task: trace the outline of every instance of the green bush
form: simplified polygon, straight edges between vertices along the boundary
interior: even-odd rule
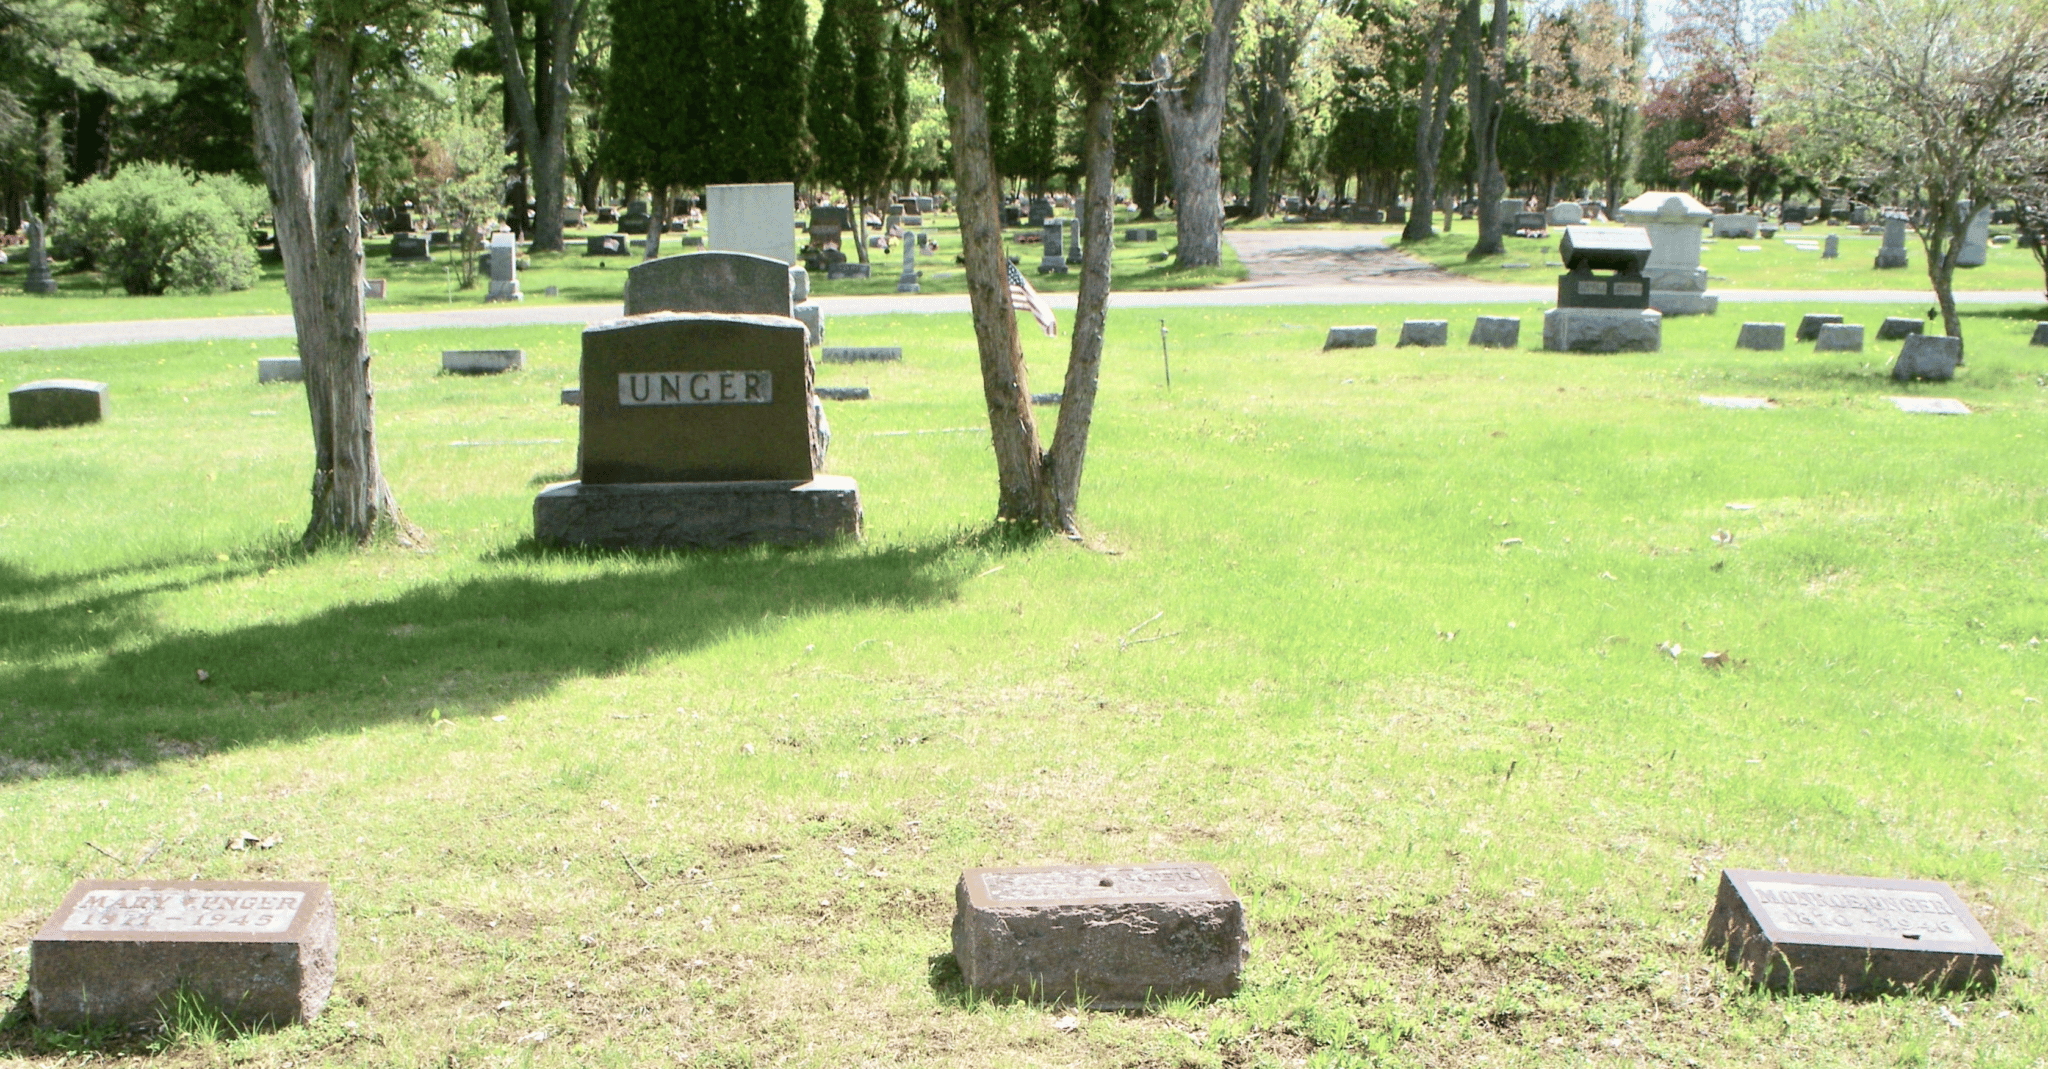
[[[87,249],[102,272],[133,295],[247,289],[259,275],[252,228],[268,205],[263,189],[233,176],[194,174],[176,166],[144,162],[123,168],[108,178],[92,179],[57,196],[57,231]]]

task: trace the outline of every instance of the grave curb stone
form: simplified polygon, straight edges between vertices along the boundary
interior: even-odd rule
[[[274,1028],[317,1018],[333,987],[338,946],[335,903],[328,885],[320,882],[78,880],[31,944],[29,996],[37,1020],[43,1027],[69,1030],[94,1025],[143,1026],[159,1022],[161,1001],[184,987],[208,999],[239,1024]],[[79,930],[72,921],[81,903],[96,893],[131,891],[184,892],[246,892],[257,898],[295,894],[303,896],[283,929],[271,932],[211,930]]]
[[[258,378],[259,385],[280,382],[304,382],[303,362],[299,356],[259,358],[257,362]]]
[[[1478,316],[1475,321],[1467,344],[1475,347],[1512,349],[1518,347],[1521,322],[1520,317],[1490,316]]]
[[[55,428],[102,422],[109,413],[110,388],[107,383],[76,379],[46,379],[23,384],[9,392],[10,425],[19,428]]]
[[[1843,322],[1843,316],[1836,314],[1808,313],[1803,315],[1795,334],[1795,341],[1816,341],[1822,325],[1839,324]]]
[[[490,375],[525,369],[525,355],[523,349],[504,350],[450,350],[442,352],[442,369],[444,373],[466,375]]]
[[[1814,347],[1817,352],[1862,352],[1864,347],[1864,326],[1860,324],[1832,323],[1820,326]]]
[[[1333,326],[1328,329],[1324,350],[1376,347],[1378,327],[1374,325],[1352,325],[1350,326]]]
[[[1906,382],[1917,380],[1934,381],[1952,381],[1962,357],[1961,338],[1933,335],[1916,334],[1906,338],[1892,369],[1891,376],[1895,381]]]
[[[1895,340],[1925,333],[1925,322],[1917,317],[1886,317],[1877,330],[1875,336],[1877,340]]]
[[[1396,347],[1442,347],[1448,345],[1448,320],[1405,320]]]
[[[717,548],[763,543],[789,545],[862,537],[863,518],[855,480],[845,476],[819,474],[807,481],[760,481],[594,484],[563,482],[545,488],[534,501],[535,538],[542,545],[581,546],[606,549]]]
[[[1724,869],[1702,944],[1759,987],[1802,994],[1859,994],[1893,989],[1956,990],[1978,984],[1993,988],[2004,956],[1947,884],[1929,880],[1894,880],[1818,874]],[[1902,922],[1930,935],[1949,925],[1945,938],[1908,938],[1886,933],[1856,934],[1797,931],[1793,926],[1851,928],[1858,914],[1875,915],[1872,923],[1888,926]]]
[[[1250,945],[1243,905],[1221,872],[1207,863],[967,869],[958,880],[951,942],[966,987],[989,997],[1085,1003],[1103,1009],[1137,1009],[1178,997],[1227,998],[1238,991]]]

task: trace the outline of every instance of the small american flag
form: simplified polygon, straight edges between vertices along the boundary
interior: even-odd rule
[[[1007,263],[1010,295],[1013,309],[1030,312],[1047,337],[1058,337],[1057,321],[1052,311],[1028,282],[1015,263]]]

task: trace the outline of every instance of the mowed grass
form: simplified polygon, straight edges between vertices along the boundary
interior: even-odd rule
[[[432,550],[293,555],[309,474],[303,399],[293,387],[256,387],[249,343],[0,354],[11,382],[63,373],[113,382],[113,420],[99,427],[0,434],[0,990],[23,991],[29,938],[75,878],[327,879],[341,905],[341,979],[320,1023],[246,1038],[123,1036],[99,1048],[195,1065],[2037,1066],[2047,1050],[2048,836],[2042,828],[2048,639],[2048,363],[2019,317],[1972,317],[1968,372],[1953,385],[1898,388],[1882,376],[1891,345],[1848,356],[1733,351],[1735,325],[1783,310],[1727,306],[1718,318],[1667,320],[1664,354],[1601,357],[1466,349],[1319,351],[1325,325],[1447,315],[1459,340],[1482,307],[1161,310],[1114,318],[1084,495],[1086,542],[1020,542],[986,526],[996,495],[966,317],[836,318],[835,344],[904,344],[903,365],[821,366],[821,383],[871,386],[874,401],[831,405],[833,469],[861,480],[868,541],[823,549],[656,555],[545,553],[527,546],[532,493],[574,467],[575,413],[554,403],[576,372],[573,328],[379,335],[375,368],[385,466]],[[992,1004],[964,996],[948,953],[953,882],[968,865],[1211,860],[1246,898],[1254,940],[1242,994],[1129,1016]],[[1724,865],[1950,880],[2009,956],[1996,993],[1857,1001],[1752,994],[1697,946]],[[532,369],[493,379],[439,377],[435,353],[454,346],[523,345]],[[81,1038],[39,1033],[18,1012],[0,1032],[5,1056],[54,1065]],[[1972,417],[1905,416],[1884,399],[1900,392],[1964,398]],[[1033,389],[1055,389],[1064,349],[1030,336]],[[1774,411],[1704,409],[1699,394],[1770,395]],[[271,851],[222,849],[242,830],[284,839]],[[1161,382],[1158,317],[1171,327],[1173,387]]]
[[[1709,289],[1808,290],[1926,290],[1931,295],[1924,252],[1915,233],[1908,233],[1909,264],[1906,268],[1879,270],[1873,264],[1883,238],[1862,233],[1855,228],[1811,224],[1768,240],[1704,239],[1700,264],[1709,270]],[[1546,284],[1562,271],[1554,264],[1562,228],[1553,227],[1547,239],[1505,237],[1506,254],[1469,263],[1463,258],[1475,239],[1475,224],[1461,219],[1453,232],[1399,247],[1420,258],[1458,274],[1494,281]],[[2009,245],[1989,247],[1984,267],[1958,269],[1953,280],[1957,291],[2040,292],[2044,287],[2044,272],[2031,251]],[[1839,237],[1839,258],[1823,261],[1820,252],[1794,248],[1792,241],[1824,243],[1830,234]]]
[[[25,253],[0,266],[0,325],[290,314],[282,265],[263,264],[259,281],[246,291],[132,297],[94,271],[67,271],[60,262],[57,295],[30,295],[21,290],[27,267]],[[616,233],[613,225],[570,230],[565,253],[523,254],[531,264],[518,272],[524,303],[571,304],[621,301],[626,270],[640,262],[644,250],[630,245],[643,238],[627,235],[631,256],[585,256],[586,238]],[[1218,268],[1178,268],[1171,261],[1176,238],[1171,218],[1138,224],[1119,212],[1112,257],[1116,288],[1127,291],[1190,289],[1243,280],[1247,274],[1226,241]],[[436,249],[434,263],[390,261],[390,238],[375,235],[365,242],[365,278],[386,280],[386,298],[365,301],[369,313],[482,307],[490,273],[480,268],[472,288],[459,288],[458,252]],[[957,217],[949,213],[926,217],[930,225],[911,228],[931,234],[938,251],[918,257],[922,293],[966,293],[964,269],[954,261],[960,252]],[[810,283],[817,294],[895,294],[902,268],[901,244],[890,251],[870,249],[872,278],[832,280],[817,272]],[[1006,230],[1006,254],[1017,259],[1036,288],[1046,292],[1072,292],[1080,285],[1078,266],[1067,275],[1037,275],[1043,243],[1020,241],[1023,237],[1043,238],[1042,229],[1024,228]],[[683,238],[703,239],[700,227],[689,234],[664,234],[660,251],[664,257],[702,251],[702,246],[684,246]],[[1131,243],[1122,240],[1133,225],[1157,230],[1157,242]],[[806,239],[792,230],[792,252]],[[850,235],[844,251],[858,260]]]

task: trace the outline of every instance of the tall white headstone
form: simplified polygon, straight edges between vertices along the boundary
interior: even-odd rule
[[[1707,294],[1707,271],[1700,264],[1702,227],[1715,214],[1687,193],[1648,191],[1621,207],[1617,214],[1623,223],[1644,227],[1649,233],[1653,251],[1643,273],[1651,283],[1649,306],[1666,315],[1713,314],[1718,308],[1718,297]]]
[[[1956,262],[1958,267],[1981,267],[1987,263],[1991,210],[1988,206],[1977,210],[1970,216],[1958,254]],[[1963,202],[1962,210],[1969,212],[1969,202]]]
[[[714,251],[744,252],[776,259],[786,264],[796,262],[795,232],[793,228],[795,193],[793,182],[748,184],[711,185],[706,188],[705,221],[707,234],[705,248]]]
[[[489,251],[490,279],[486,302],[521,301],[522,296],[516,276],[517,264],[517,249],[511,232],[500,232],[492,238]]]

